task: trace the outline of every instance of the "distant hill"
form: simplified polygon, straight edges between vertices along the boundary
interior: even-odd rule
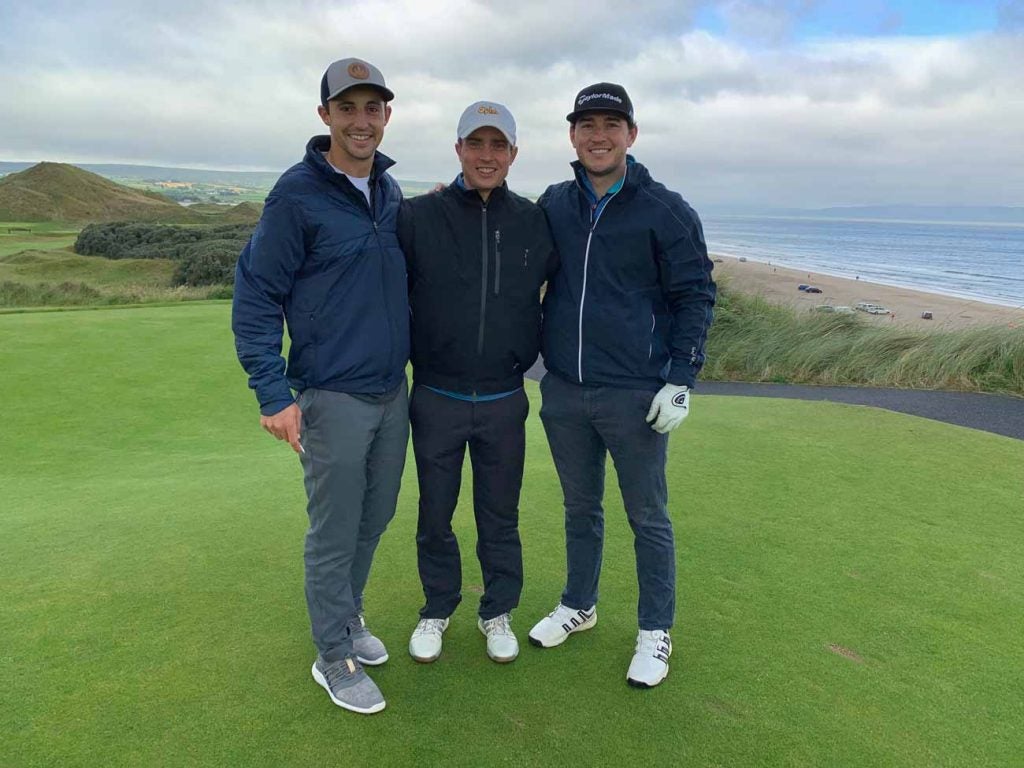
[[[233,206],[207,203],[201,203],[188,206],[189,211],[216,218],[212,220],[219,223],[257,223],[262,213],[263,207],[260,203],[248,202],[243,202]]]
[[[284,170],[278,171],[226,171],[123,164],[76,164],[77,167],[107,178],[132,182],[183,182],[193,184],[206,184],[238,187],[268,192]],[[421,182],[397,179],[405,195],[411,196],[429,191],[433,188],[435,182]],[[0,175],[22,171],[34,165],[30,162],[18,162],[0,161]]]
[[[970,206],[900,205],[845,206],[815,209],[797,208],[768,208],[752,206],[707,205],[701,207],[700,213],[704,215],[789,217],[809,218],[860,219],[895,221],[1012,224],[1024,224],[1024,207],[990,206]]]
[[[21,221],[56,221],[72,223],[106,222],[127,220],[176,223],[201,223],[205,218],[159,194],[129,188],[115,183],[96,174],[68,164],[43,162],[22,171],[0,178],[0,220]]]
[[[232,185],[261,189],[269,189],[277,181],[282,171],[226,171],[123,164],[76,164],[77,167],[108,178],[135,179],[142,181],[170,181]],[[20,171],[32,166],[32,162],[0,162],[0,174]]]

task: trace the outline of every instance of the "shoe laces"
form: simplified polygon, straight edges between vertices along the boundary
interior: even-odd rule
[[[506,613],[484,621],[484,628],[488,635],[513,635],[510,624],[511,620],[510,614]]]
[[[358,675],[362,668],[359,662],[351,657],[346,658],[329,664],[323,669],[323,673],[328,685],[333,688],[336,682]]]
[[[444,619],[421,619],[418,623],[414,631],[413,635],[441,635],[444,630]]]
[[[671,640],[668,633],[660,630],[650,631],[645,631],[641,630],[638,634],[636,649],[636,653],[655,657],[664,662],[667,662],[668,657],[671,652]]]

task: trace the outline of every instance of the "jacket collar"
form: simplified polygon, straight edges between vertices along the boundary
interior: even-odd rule
[[[330,149],[330,135],[319,135],[311,138],[307,144],[304,162],[313,167],[320,173],[328,178],[333,179],[337,177],[337,173],[324,157],[324,153]],[[395,161],[378,151],[375,152],[370,176],[371,180],[376,180],[395,164]]]
[[[616,197],[627,199],[635,195],[638,188],[650,182],[650,176],[645,166],[638,162],[633,155],[627,154],[626,161],[627,165],[626,172],[619,190],[614,193]],[[594,196],[592,188],[583,165],[578,159],[570,163],[573,170],[578,189],[581,195],[588,200]],[[613,193],[609,192],[605,194],[606,198]],[[593,199],[594,203],[599,202]]]
[[[482,204],[482,199],[476,190],[465,185],[463,174],[459,173],[446,189],[461,201],[476,206]],[[502,202],[505,198],[508,191],[507,184],[504,180],[501,186],[492,190],[487,201],[487,205],[491,205],[497,202]]]

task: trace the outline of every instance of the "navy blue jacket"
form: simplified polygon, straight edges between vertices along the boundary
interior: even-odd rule
[[[329,165],[322,154],[329,149],[329,136],[316,136],[308,143],[305,158],[282,175],[267,198],[263,214],[237,265],[232,320],[237,353],[264,415],[275,414],[293,402],[292,389],[319,388],[355,394],[387,393],[403,381],[409,354],[409,326],[406,267],[396,233],[402,191],[386,171],[394,162],[378,152],[374,158],[370,182],[372,207],[361,191]],[[291,341],[286,369],[281,351],[284,321]]]
[[[601,207],[595,206],[579,179],[585,171],[579,162],[572,163],[578,179],[550,186],[538,201],[547,216],[561,261],[561,269],[549,284],[544,302],[543,353],[546,368],[568,380],[585,385],[608,386],[656,391],[666,383],[693,387],[705,357],[705,342],[712,319],[716,288],[698,215],[680,196],[654,181],[645,167],[630,158],[622,187]]]

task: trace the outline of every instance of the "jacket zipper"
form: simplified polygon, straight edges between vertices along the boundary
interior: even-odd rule
[[[371,178],[369,189],[370,193],[368,202],[368,206],[373,226],[374,234],[381,256],[380,263],[380,281],[382,301],[385,308],[387,338],[389,349],[388,355],[389,369],[395,353],[391,315],[386,288],[385,262],[387,257],[379,236],[379,223],[376,216],[376,191],[377,183]],[[384,371],[385,377],[389,371]]]
[[[500,229],[495,229],[495,261],[494,284],[494,294],[495,296],[499,295],[500,285],[501,262],[500,239]]]
[[[586,293],[590,248],[593,234],[601,216],[611,201],[621,190],[621,185],[619,190],[612,194],[595,218],[594,213],[600,202],[591,206],[591,224],[585,248],[583,281],[582,286],[578,322],[578,375],[579,383],[583,384],[582,367],[583,335],[583,315]],[[581,187],[577,178],[577,187]],[[623,186],[626,180],[623,176]]]
[[[483,351],[488,280],[488,264],[489,258],[487,216],[487,206],[485,202],[482,206],[481,228],[482,236],[482,265],[480,310],[477,351],[478,356],[482,355]]]

